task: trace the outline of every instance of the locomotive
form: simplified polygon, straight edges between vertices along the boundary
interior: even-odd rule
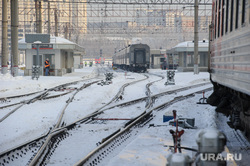
[[[212,24],[210,26],[210,66],[209,64],[210,79],[213,85],[213,92],[207,101],[210,104],[217,107],[215,111],[221,112],[228,116],[230,120],[228,123],[230,127],[243,130],[248,139],[250,134],[250,61],[250,1],[241,0],[233,1],[226,0],[226,1],[213,0]]]
[[[150,47],[146,44],[131,44],[133,45],[128,45],[128,46],[116,52],[115,53],[113,57],[113,67],[115,67],[130,71],[135,72],[146,72],[149,67],[150,61]]]

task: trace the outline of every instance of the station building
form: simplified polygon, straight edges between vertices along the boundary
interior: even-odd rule
[[[166,49],[150,49],[150,68],[154,69],[158,69],[162,67],[163,66],[161,66],[164,61],[166,58]]]
[[[178,64],[178,66],[177,70],[182,72],[189,71],[194,71],[194,42],[192,41],[186,41],[188,42],[183,42],[178,44],[174,47],[167,51],[167,55],[171,62],[171,57],[174,64]],[[198,41],[198,61],[199,71],[206,71],[208,70],[208,66],[209,48],[209,44],[208,40],[201,40],[203,41]]]
[[[40,75],[44,75],[44,61],[48,58],[50,62],[50,75],[55,76],[61,76],[67,73],[73,72],[75,68],[83,68],[83,56],[85,52],[84,48],[66,39],[59,37],[52,36],[45,34],[26,34],[24,39],[19,40],[18,45],[19,50],[25,50],[25,63],[24,76],[32,76],[32,66],[37,64],[39,61],[40,71]],[[43,39],[45,35],[47,39],[44,42],[39,41]],[[37,47],[39,47],[38,51],[39,59],[37,60],[38,57],[37,52]]]

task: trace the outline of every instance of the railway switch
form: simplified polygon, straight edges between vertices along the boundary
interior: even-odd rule
[[[105,73],[105,78],[106,76],[105,81],[103,80],[100,82],[96,84],[103,86],[104,85],[108,85],[112,83],[113,75],[113,73]]]

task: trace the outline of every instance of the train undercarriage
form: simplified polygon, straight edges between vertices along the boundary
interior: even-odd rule
[[[208,104],[213,105],[211,106],[216,106],[216,112],[218,112],[222,113],[228,117],[230,121],[228,123],[229,126],[237,130],[237,129],[242,130],[245,135],[250,142],[250,96],[231,89],[213,82],[212,82],[214,86],[214,91],[211,95],[207,100]]]
[[[116,64],[116,65],[113,66],[119,68],[120,68],[120,69],[132,72],[145,73],[147,71],[147,67],[143,66],[134,65],[136,66],[130,65],[131,66],[127,65],[120,65]]]

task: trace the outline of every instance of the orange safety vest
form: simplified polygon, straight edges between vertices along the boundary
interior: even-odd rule
[[[49,61],[46,60],[45,63],[45,68],[49,68],[50,66]]]

